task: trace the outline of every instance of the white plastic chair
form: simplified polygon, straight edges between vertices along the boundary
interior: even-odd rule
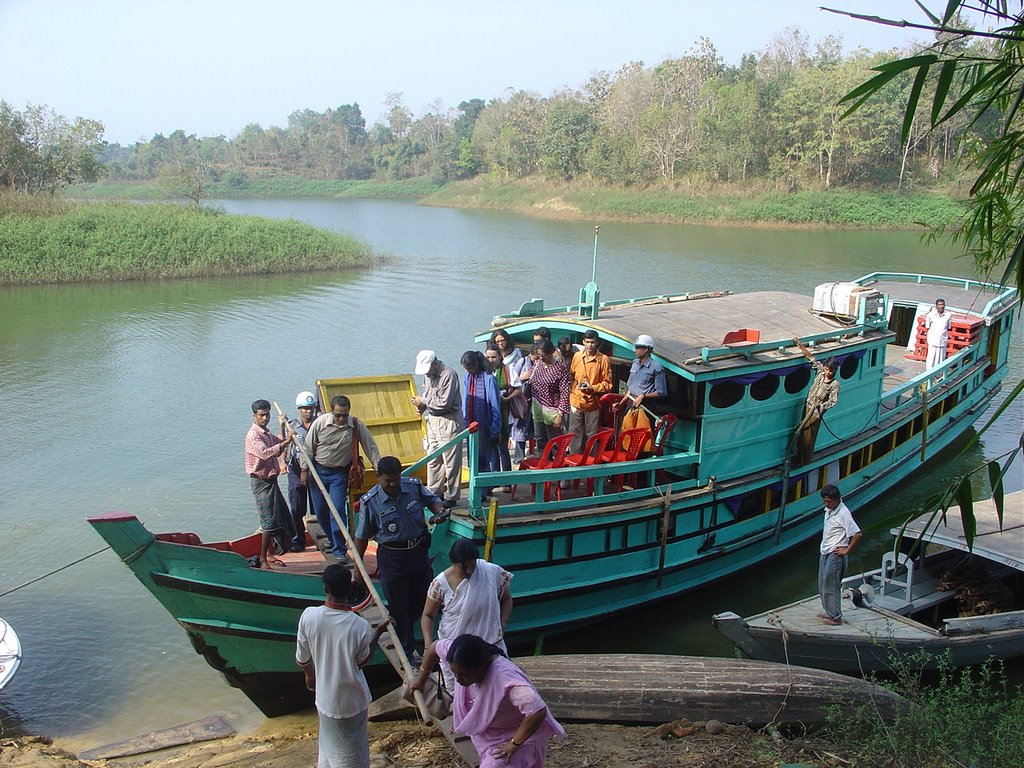
[[[905,598],[908,603],[912,600],[912,592],[914,569],[913,560],[904,553],[888,552],[882,555],[879,579],[879,592],[880,596],[885,596],[887,584],[896,587],[903,587],[905,591]],[[900,567],[904,567],[906,571],[906,579],[902,580],[894,578],[895,573]]]

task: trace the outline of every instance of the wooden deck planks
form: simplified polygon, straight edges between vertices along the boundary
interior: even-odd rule
[[[935,632],[894,612],[885,609],[859,608],[845,601],[843,607],[844,625],[831,626],[824,623],[819,615],[822,606],[816,596],[805,601],[752,617],[746,620],[752,628],[771,629],[779,627],[795,632],[839,636],[855,633],[867,639],[924,639],[934,637]]]

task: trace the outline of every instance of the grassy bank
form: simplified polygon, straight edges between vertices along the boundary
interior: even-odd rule
[[[219,181],[210,184],[205,193],[206,198],[339,198],[416,199],[430,195],[438,189],[439,185],[428,180],[416,179],[397,181],[345,180],[325,180],[290,177],[250,177],[237,171],[225,174]],[[68,189],[67,195],[77,199],[102,200],[168,200],[175,196],[170,186],[157,182],[127,182],[106,181],[74,186]]]
[[[389,182],[300,179],[291,177],[253,178],[232,171],[207,189],[208,198],[285,198],[294,197],[416,199],[427,205],[457,208],[503,210],[535,216],[592,221],[627,221],[657,223],[690,223],[796,227],[909,230],[945,225],[963,215],[962,204],[945,194],[928,192],[910,193],[838,190],[810,190],[788,193],[742,189],[701,191],[596,187],[582,184],[567,185],[534,179],[500,183],[489,178],[440,185],[420,179]],[[104,182],[70,188],[69,196],[84,199],[142,199],[165,200],[173,196],[168,187],[155,183]]]
[[[0,196],[0,284],[19,284],[188,277],[302,271],[368,266],[374,259],[370,247],[348,236],[323,231],[303,223],[233,215],[175,205],[116,203],[74,203],[45,198]]]
[[[945,224],[962,215],[964,210],[959,202],[941,194],[840,191],[805,191],[790,193],[748,191],[728,193],[622,189],[576,186],[558,186],[526,182],[502,183],[476,180],[445,185],[426,199],[424,203],[442,206],[507,210],[555,218],[589,219],[597,222],[610,220],[667,223],[709,223],[878,229],[914,229]]]

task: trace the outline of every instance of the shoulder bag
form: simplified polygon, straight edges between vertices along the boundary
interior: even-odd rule
[[[507,402],[510,415],[516,419],[522,419],[526,417],[529,411],[529,407],[524,392],[523,386],[520,386],[515,393]],[[509,373],[509,368],[506,364],[504,367],[506,386],[507,386],[510,378]]]
[[[365,474],[365,464],[360,452],[358,421],[352,416],[353,431],[352,440],[352,461],[350,465],[348,480],[348,487],[350,492],[354,490],[361,490],[363,486]]]

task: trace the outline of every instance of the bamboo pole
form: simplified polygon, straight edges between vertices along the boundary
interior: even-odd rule
[[[284,420],[290,435],[301,453],[310,474],[314,479],[322,494],[332,515],[339,527],[353,556],[352,560],[374,602],[384,616],[390,616],[385,605],[372,581],[345,522],[330,497],[326,487],[316,471],[312,459],[307,452],[303,442],[298,437],[290,422]],[[413,670],[404,649],[395,634],[392,623],[386,630],[391,637],[393,648],[402,668],[399,672],[403,674],[405,679],[413,678]],[[433,722],[421,692],[417,690],[414,695],[416,705],[425,723]],[[276,401],[272,404],[281,418],[285,416]]]
[[[497,499],[492,496],[490,501],[487,521],[486,526],[486,537],[485,544],[484,559],[488,561],[492,560],[492,552],[495,540],[499,503]]]
[[[663,513],[661,529],[660,542],[659,562],[657,576],[657,588],[661,589],[664,569],[665,565],[668,535],[668,529],[670,524],[671,516],[672,485],[670,483],[666,488],[665,494],[663,498]]]

